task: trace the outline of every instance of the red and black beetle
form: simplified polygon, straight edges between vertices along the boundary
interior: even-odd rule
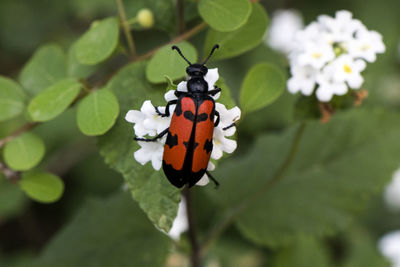
[[[179,188],[187,184],[191,187],[201,179],[205,173],[218,185],[218,182],[208,173],[207,168],[213,146],[213,133],[214,127],[218,125],[220,120],[219,114],[215,109],[215,103],[212,97],[222,90],[216,86],[209,91],[208,84],[203,77],[208,73],[208,68],[204,65],[219,46],[215,44],[206,60],[201,64],[197,63],[193,64],[188,60],[184,56],[177,46],[172,46],[189,65],[186,69],[189,79],[187,82],[187,92],[175,91],[175,94],[178,99],[169,101],[165,109],[165,113],[161,113],[156,106],[156,112],[161,116],[170,116],[169,106],[175,104],[176,106],[171,121],[170,126],[155,137],[150,139],[140,138],[135,138],[135,140],[148,142],[155,141],[168,133],[165,144],[162,164],[164,172],[170,182],[175,186]],[[223,129],[225,130],[233,126],[233,124]]]

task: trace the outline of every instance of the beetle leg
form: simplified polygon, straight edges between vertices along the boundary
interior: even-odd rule
[[[210,171],[206,171],[207,176],[214,182],[216,189],[218,188],[219,184],[215,178],[208,172]]]
[[[221,88],[216,87],[215,86],[213,90],[209,90],[208,93],[210,95],[214,96],[220,92],[221,92]]]
[[[214,124],[214,127],[217,127],[219,124],[220,120],[220,116],[219,112],[215,110],[215,115],[217,118]]]
[[[169,128],[167,128],[164,130],[159,134],[155,137],[149,139],[143,138],[139,138],[135,137],[134,140],[137,141],[154,142],[161,138],[167,133],[168,133]]]
[[[175,96],[179,98],[181,95],[184,95],[188,93],[186,92],[175,90],[174,95],[175,93]]]
[[[170,116],[170,112],[169,109],[170,105],[177,104],[177,100],[172,100],[168,102],[165,108],[165,112],[164,114],[159,111],[158,107],[155,107],[156,113],[162,117],[168,117]]]
[[[223,130],[227,130],[237,125],[234,124],[236,123],[233,123],[223,128]]]

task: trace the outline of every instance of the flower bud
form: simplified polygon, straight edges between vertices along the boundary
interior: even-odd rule
[[[137,21],[142,27],[147,28],[151,28],[154,24],[154,20],[153,13],[148,9],[142,9],[138,12],[137,17]]]

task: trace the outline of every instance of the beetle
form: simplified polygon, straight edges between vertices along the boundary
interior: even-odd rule
[[[215,86],[211,91],[204,77],[207,73],[208,69],[205,65],[214,52],[219,47],[216,43],[206,59],[202,64],[198,63],[193,64],[185,57],[177,46],[172,46],[179,54],[189,65],[186,69],[186,72],[189,77],[187,84],[187,92],[175,91],[176,100],[172,100],[167,103],[164,113],[160,112],[157,106],[155,109],[157,114],[164,117],[170,116],[169,106],[175,104],[176,106],[171,119],[170,126],[155,137],[150,139],[142,138],[135,138],[136,141],[154,142],[161,138],[167,133],[164,149],[162,165],[164,172],[170,183],[179,188],[187,184],[190,187],[196,184],[203,176],[206,173],[211,180],[218,186],[219,184],[216,180],[207,170],[213,146],[212,140],[214,127],[219,125],[220,117],[215,108],[215,102],[212,96],[214,96],[222,90]],[[226,130],[235,125],[233,124],[222,129]]]

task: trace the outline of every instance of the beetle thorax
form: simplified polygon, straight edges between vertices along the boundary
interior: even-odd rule
[[[195,93],[204,93],[208,92],[208,84],[204,79],[203,77],[192,77],[188,80],[187,84],[188,92]]]

